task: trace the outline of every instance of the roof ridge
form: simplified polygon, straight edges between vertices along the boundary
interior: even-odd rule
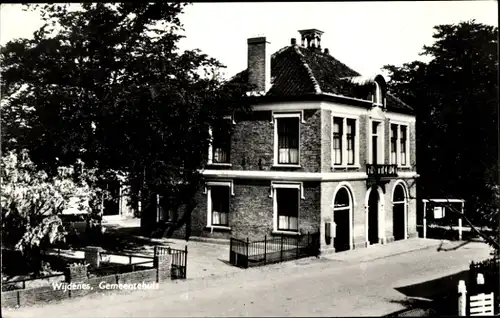
[[[387,94],[389,96],[393,98],[397,101],[401,103],[407,107],[413,109],[413,108],[399,98],[395,95],[392,93],[388,91]]]
[[[292,46],[286,46],[282,48],[271,55],[271,58],[274,58],[278,55],[282,53],[291,47]]]
[[[309,76],[310,81],[311,80],[314,87],[316,93],[320,93],[322,92],[319,84],[312,71],[312,70],[303,57],[304,56],[302,52],[301,53],[297,45],[294,45],[293,47],[295,52],[297,53],[301,62]]]

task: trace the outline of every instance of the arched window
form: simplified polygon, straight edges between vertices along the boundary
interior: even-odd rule
[[[406,196],[405,191],[402,185],[400,184],[396,185],[396,186],[394,190],[393,199],[393,204],[406,203]]]
[[[383,95],[382,88],[378,81],[375,81],[375,89],[374,100],[374,104],[379,105],[383,105]]]
[[[349,209],[351,206],[351,199],[350,194],[347,188],[343,187],[341,188],[340,188],[336,194],[334,202],[334,211],[337,210],[342,210]]]

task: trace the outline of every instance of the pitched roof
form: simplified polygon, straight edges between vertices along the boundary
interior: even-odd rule
[[[367,99],[368,95],[367,89],[370,83],[370,78],[362,77],[360,74],[339,61],[329,54],[310,49],[296,45],[292,45],[283,48],[272,55],[271,60],[271,70],[272,86],[266,95],[271,96],[291,96],[309,94],[327,93],[361,99]],[[389,110],[400,112],[413,112],[412,108],[388,92],[386,95],[386,105]],[[230,81],[241,82],[248,82],[248,70],[244,70],[233,77]],[[357,77],[357,80],[349,80]]]

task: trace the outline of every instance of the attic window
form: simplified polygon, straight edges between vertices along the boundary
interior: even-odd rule
[[[377,106],[383,106],[383,94],[381,86],[378,82],[379,81],[375,81],[375,89],[374,100],[374,104]]]

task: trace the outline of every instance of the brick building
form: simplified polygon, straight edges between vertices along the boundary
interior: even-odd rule
[[[218,239],[240,238],[261,239],[266,235],[298,235],[309,232],[320,232],[322,250],[340,251],[417,236],[416,219],[415,120],[412,108],[387,92],[385,79],[380,75],[365,78],[330,55],[328,49],[321,49],[321,30],[300,30],[301,44],[291,38],[291,45],[283,48],[271,55],[265,37],[248,39],[248,68],[234,77],[232,81],[245,81],[257,88],[248,94],[252,101],[253,113],[229,118],[235,126],[231,136],[213,136],[213,143],[209,150],[209,164],[203,172],[206,179],[206,186],[196,197],[197,205],[190,224],[191,236]]]

